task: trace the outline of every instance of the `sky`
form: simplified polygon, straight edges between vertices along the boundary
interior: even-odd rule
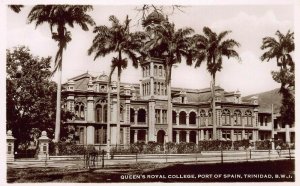
[[[262,38],[268,36],[274,37],[277,30],[286,33],[289,29],[294,32],[294,9],[293,5],[287,4],[269,4],[249,5],[186,5],[181,8],[182,11],[176,10],[172,13],[171,9],[166,7],[164,9],[170,21],[175,23],[177,29],[185,27],[190,27],[194,29],[196,34],[202,34],[203,27],[207,26],[217,33],[226,30],[232,31],[227,37],[238,41],[241,45],[237,50],[242,60],[239,63],[237,60],[224,58],[222,71],[217,73],[216,80],[216,84],[228,91],[232,91],[239,90],[244,96],[274,89],[281,86],[273,80],[271,74],[271,70],[279,70],[274,59],[267,62],[263,62],[259,59],[263,52],[260,48],[262,42]],[[6,18],[6,48],[11,49],[16,46],[21,45],[28,46],[33,54],[42,57],[52,56],[53,60],[58,48],[56,42],[52,40],[49,25],[44,24],[36,28],[34,24],[27,24],[27,16],[32,7],[28,5],[24,7],[19,15],[7,9]],[[94,76],[109,72],[111,59],[117,54],[113,54],[94,60],[94,55],[88,56],[87,51],[90,46],[95,35],[92,32],[93,28],[90,27],[90,31],[86,32],[81,30],[78,25],[73,28],[68,28],[72,35],[72,40],[68,45],[63,57],[63,70],[62,79],[64,83],[70,78],[88,72]],[[191,66],[186,66],[184,59],[181,64],[178,64],[173,70],[171,86],[175,87],[199,89],[209,87],[210,81],[210,76],[207,71],[205,64],[197,69]],[[131,31],[143,30],[140,24],[141,14],[135,9],[142,7],[137,5],[133,6],[94,5],[94,10],[89,13],[94,19],[97,25],[104,25],[111,26],[107,18],[111,15],[115,15],[122,23],[127,15],[131,18]],[[121,82],[138,83],[141,76],[141,69],[135,69],[129,65],[127,69],[123,71],[121,78]],[[56,81],[56,75],[52,79]]]

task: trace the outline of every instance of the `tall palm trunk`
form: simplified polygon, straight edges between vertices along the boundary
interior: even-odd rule
[[[59,50],[59,60],[57,70],[58,74],[57,91],[57,95],[56,110],[56,114],[55,131],[55,135],[54,142],[58,142],[60,138],[60,132],[61,114],[61,85],[62,67],[62,61],[63,49]]]
[[[167,109],[167,114],[168,130],[168,134],[167,142],[172,142],[172,134],[173,136],[172,127],[172,105],[171,88],[171,74],[172,66],[168,65],[167,64],[166,74],[167,78],[166,76],[167,93],[168,98],[167,101],[168,108]]]
[[[114,71],[114,69],[112,69],[109,75],[108,80],[107,88],[108,92],[107,111],[107,149],[108,153],[110,152],[111,138],[110,121],[111,123],[111,78]]]
[[[118,71],[117,86],[117,124],[116,139],[116,145],[120,144],[120,81],[121,67],[118,67]]]
[[[212,77],[211,81],[211,85],[212,101],[212,115],[213,131],[213,140],[216,140],[217,138],[217,131],[216,127],[217,129],[216,116],[216,112],[215,97],[215,74],[213,74]]]

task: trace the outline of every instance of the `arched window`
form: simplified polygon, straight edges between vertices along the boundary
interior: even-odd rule
[[[190,112],[189,115],[189,124],[196,124],[196,113],[194,112]]]
[[[106,103],[103,107],[103,122],[107,122],[108,121],[107,118],[107,105]]]
[[[78,120],[84,120],[85,118],[85,114],[84,112],[85,108],[83,103],[81,102],[79,102],[75,104],[75,118]]]
[[[242,116],[241,118],[242,115],[240,110],[235,110],[234,113],[234,125],[242,125]]]
[[[186,112],[182,111],[181,111],[179,115],[179,123],[182,124],[186,124]]]
[[[157,87],[158,87],[157,91],[157,95],[160,95],[160,86],[161,88],[160,82],[158,82]]]
[[[163,130],[159,130],[157,134],[157,143],[162,144],[164,144],[165,140],[164,141],[165,136],[165,132]]]
[[[158,66],[154,65],[154,76],[157,76],[157,67]]]
[[[135,111],[133,108],[130,108],[130,123],[134,123],[134,119]]]
[[[228,109],[224,109],[222,112],[222,117],[221,115],[222,119],[222,124],[225,125],[230,125],[230,111]]]
[[[157,90],[156,92],[157,88],[157,84],[158,83],[154,82],[154,94],[155,96],[157,94]]]
[[[206,114],[205,110],[201,110],[200,113],[200,126],[205,126],[206,125],[205,120],[206,122]]]
[[[138,122],[141,123],[145,123],[146,121],[146,111],[143,109],[139,109],[138,112]]]
[[[249,110],[248,109],[245,113],[246,121],[247,122],[246,125],[252,126],[253,122],[252,124],[252,112]]]
[[[172,123],[175,124],[176,124],[176,120],[177,114],[175,111],[172,111]]]
[[[102,106],[98,104],[97,106],[96,104],[95,114],[95,118],[96,122],[102,122],[102,113],[103,109],[102,111]]]

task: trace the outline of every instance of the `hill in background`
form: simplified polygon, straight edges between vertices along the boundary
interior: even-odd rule
[[[260,93],[249,95],[242,98],[243,101],[248,101],[252,96],[256,96],[258,97],[259,111],[259,112],[270,113],[271,113],[271,105],[273,104],[274,109],[274,113],[279,113],[280,111],[282,96],[283,95],[279,94],[279,88],[276,89]]]

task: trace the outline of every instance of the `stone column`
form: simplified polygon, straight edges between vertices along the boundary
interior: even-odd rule
[[[190,141],[190,131],[186,131],[186,142],[189,143]]]
[[[177,130],[176,133],[176,143],[179,143],[179,139],[180,141],[179,136],[180,131]]]
[[[148,130],[145,130],[145,142],[147,145],[148,141]]]
[[[148,109],[149,108],[147,113],[148,115],[148,140],[151,141],[156,141],[155,126],[155,101],[151,99],[149,101],[149,105]]]
[[[242,133],[242,139],[245,139],[245,130],[243,128]]]
[[[94,143],[95,130],[94,126],[90,125],[88,126],[87,127],[87,145],[93,145]]]
[[[49,138],[47,137],[47,133],[46,131],[42,131],[41,137],[38,139],[39,143],[39,150],[38,159],[41,160],[49,159]]]
[[[176,113],[176,125],[179,125],[179,113]]]
[[[231,141],[234,141],[234,131],[235,130],[231,129]]]
[[[161,125],[163,123],[162,118],[163,118],[162,113],[162,109],[160,109],[160,119],[159,117],[160,121],[159,119],[160,123]]]
[[[189,114],[187,114],[186,119],[186,123],[188,127],[189,125]]]
[[[86,120],[89,122],[95,122],[95,118],[94,103],[94,98],[92,96],[88,96],[87,101],[87,116]]]
[[[205,133],[205,140],[209,140],[208,130],[206,130]]]
[[[137,136],[138,134],[138,130],[134,130],[134,143],[136,143],[138,139]]]
[[[200,130],[200,140],[202,141],[205,139],[204,136],[205,138],[204,134],[204,130]]]
[[[290,128],[289,124],[286,124],[285,127],[285,139],[286,143],[290,143]]]
[[[6,153],[7,157],[6,158],[7,162],[15,161],[14,160],[14,142],[16,139],[12,136],[12,132],[13,131],[9,130],[8,129],[6,137],[7,139],[7,155]]]
[[[112,104],[113,109],[110,111],[112,111],[111,114],[111,119],[112,123],[117,123],[117,109],[121,109],[119,108],[117,108],[117,100],[118,99],[114,98],[113,97],[112,102],[113,106]]]
[[[137,109],[136,111],[135,109],[134,118],[134,125],[137,125],[138,113]]]
[[[196,144],[198,144],[199,140],[199,131],[197,129],[196,134]]]

